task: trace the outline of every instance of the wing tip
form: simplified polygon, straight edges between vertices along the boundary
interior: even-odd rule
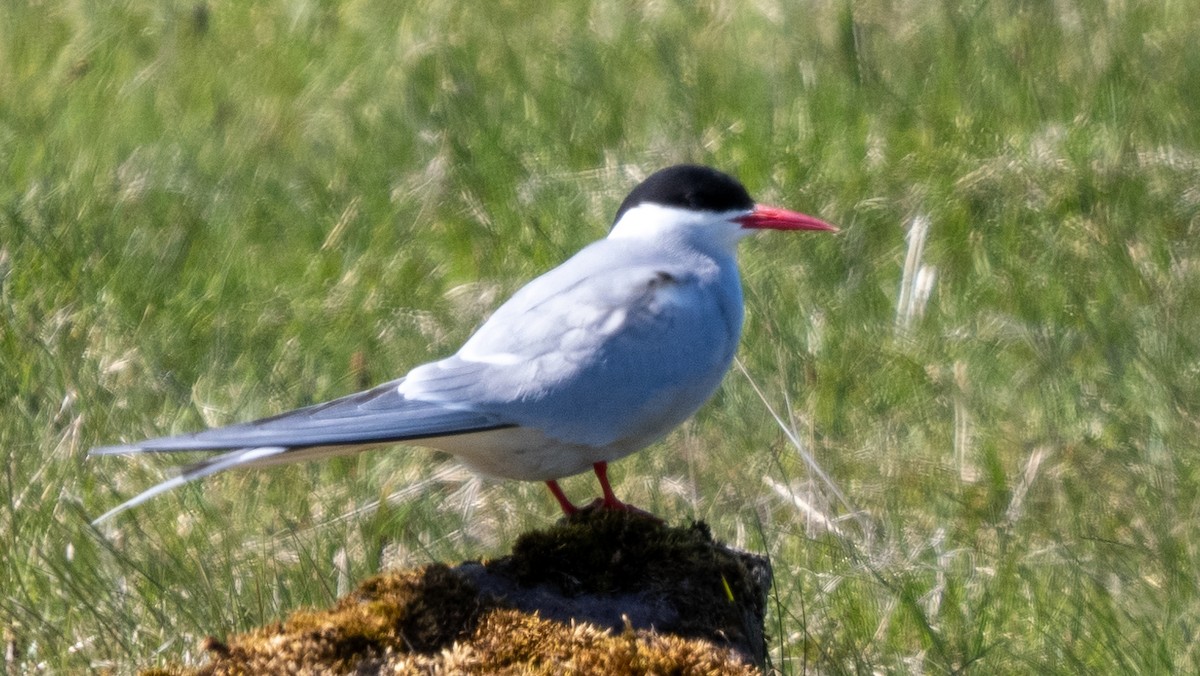
[[[144,450],[142,447],[130,444],[122,444],[118,445],[113,445],[93,447],[87,453],[88,457],[130,454],[140,452]]]
[[[102,514],[90,522],[95,527],[116,515],[139,505],[156,496],[195,480],[241,465],[249,466],[256,461],[286,453],[290,449],[280,446],[264,446],[237,450],[187,466],[180,468],[180,474],[155,485]],[[105,448],[128,448],[126,447],[101,447],[100,451]]]
[[[135,507],[160,494],[186,483],[186,478],[179,476],[163,481],[110,509],[91,521],[92,527],[97,527],[114,516]]]

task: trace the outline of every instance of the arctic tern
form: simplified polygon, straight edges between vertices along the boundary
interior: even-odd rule
[[[404,376],[359,393],[258,420],[192,433],[93,449],[92,455],[187,451],[219,452],[99,516],[97,523],[181,484],[233,468],[265,467],[399,444],[429,447],[452,454],[469,468],[494,477],[545,482],[565,514],[578,512],[556,481],[593,468],[602,489],[601,508],[631,509],[615,496],[607,478],[607,464],[642,449],[685,421],[712,395],[732,363],[742,330],[743,300],[735,247],[742,238],[760,229],[836,231],[835,227],[811,216],[755,203],[739,181],[717,170],[700,165],[678,165],[657,171],[634,188],[617,210],[610,234],[524,286],[494,312],[454,355],[416,367]]]

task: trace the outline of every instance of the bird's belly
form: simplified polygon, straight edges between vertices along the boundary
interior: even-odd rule
[[[549,437],[534,428],[514,427],[424,440],[417,443],[450,453],[472,470],[487,476],[528,481],[544,481],[578,474],[589,470],[594,463],[613,461],[631,453],[635,448],[625,449],[617,446],[597,447],[563,442]]]

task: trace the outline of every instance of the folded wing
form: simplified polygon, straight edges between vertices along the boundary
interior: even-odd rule
[[[217,450],[265,446],[279,446],[295,449],[318,446],[363,445],[405,441],[488,430],[512,426],[499,418],[464,408],[406,398],[398,389],[404,379],[398,379],[359,393],[259,420],[182,435],[152,439],[132,444],[95,448],[91,455],[123,454],[153,452]]]
[[[369,446],[486,431],[514,426],[495,417],[469,410],[406,398],[397,390],[403,379],[398,379],[359,393],[263,419],[189,434],[153,439],[132,444],[95,448],[91,455],[135,454],[151,452],[206,451],[228,451],[182,468],[180,474],[154,486],[95,519],[96,524],[178,486],[228,469],[259,467],[352,453]]]

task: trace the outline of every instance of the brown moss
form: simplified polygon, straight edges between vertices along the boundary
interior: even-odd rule
[[[211,662],[193,671],[174,666],[152,674],[270,674],[274,673],[503,674],[615,673],[642,674],[757,674],[746,658],[761,660],[761,625],[768,573],[748,570],[746,561],[758,560],[714,543],[706,527],[672,528],[645,516],[606,512],[584,512],[547,530],[523,535],[508,558],[451,569],[441,564],[380,575],[367,580],[327,611],[299,611],[286,620],[224,641],[210,638],[203,644]],[[627,613],[623,629],[607,621],[590,622],[585,595],[608,604],[605,612]],[[641,618],[642,627],[629,623],[635,607],[663,612]],[[547,618],[542,608],[551,608],[567,617]],[[488,584],[483,595],[468,577]]]
[[[757,674],[757,669],[740,661],[730,650],[705,642],[643,630],[628,629],[615,635],[589,624],[567,625],[511,610],[497,610],[488,614],[480,624],[472,639],[472,647],[481,657],[477,670],[466,673],[533,674]]]
[[[435,652],[456,639],[470,634],[481,608],[481,599],[471,585],[442,564],[434,564],[421,569],[381,575],[368,579],[354,592],[340,599],[332,609],[321,611],[298,611],[282,623],[268,626],[233,638],[226,644],[211,639],[205,643],[211,659],[210,664],[193,672],[200,675],[310,671],[314,673],[353,671],[360,662],[378,659],[387,654]]]
[[[755,668],[742,662],[730,651],[702,641],[630,629],[615,635],[589,624],[567,625],[510,609],[496,609],[484,614],[469,641],[451,644],[437,654],[386,654],[358,664],[355,673],[409,675],[436,673],[472,675],[496,674],[501,675],[601,674],[660,675],[678,674],[750,676],[759,673]]]

